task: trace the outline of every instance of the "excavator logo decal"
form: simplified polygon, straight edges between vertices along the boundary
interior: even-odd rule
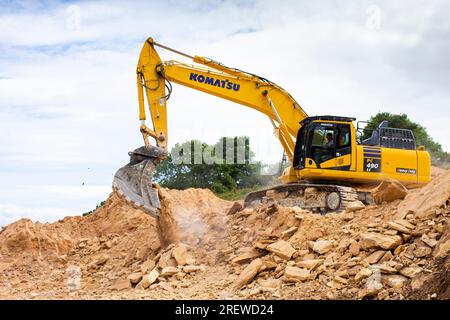
[[[240,84],[236,84],[228,80],[224,80],[216,79],[215,78],[196,74],[197,73],[190,73],[190,75],[189,80],[194,81],[201,83],[209,84],[209,85],[228,89],[229,90],[239,91],[240,87]]]

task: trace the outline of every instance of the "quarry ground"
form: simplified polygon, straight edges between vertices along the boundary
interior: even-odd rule
[[[113,191],[104,205],[88,216],[67,217],[54,223],[41,223],[22,218],[0,230],[0,299],[450,299],[450,202],[450,170],[433,168],[432,182],[420,189],[409,190],[405,198],[360,208],[356,207],[346,212],[321,215],[295,207],[291,208],[264,204],[252,209],[243,209],[238,203],[222,200],[206,189],[170,190],[162,189],[166,215],[160,221],[133,207]]]

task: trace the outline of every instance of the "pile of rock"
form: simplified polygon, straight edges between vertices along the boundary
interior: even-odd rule
[[[318,291],[322,290],[331,298],[358,298],[403,299],[409,290],[416,290],[423,284],[422,275],[432,273],[433,259],[447,257],[450,250],[450,240],[442,236],[449,223],[450,211],[448,206],[443,205],[425,218],[416,218],[414,214],[409,214],[403,219],[394,219],[392,214],[372,216],[374,206],[361,211],[345,213],[340,217],[336,214],[322,216],[297,208],[285,208],[273,205],[259,207],[253,210],[245,209],[235,213],[235,223],[241,227],[235,229],[235,236],[243,237],[250,218],[250,223],[263,229],[251,235],[256,238],[251,245],[240,249],[231,250],[227,261],[236,268],[237,278],[234,284],[235,289],[250,289],[251,294],[260,294],[282,286],[290,286],[302,283],[311,282]],[[313,228],[316,224],[323,228]]]
[[[184,278],[188,275],[204,270],[204,266],[195,264],[195,260],[189,255],[187,245],[181,243],[176,244],[172,244],[165,249],[159,252],[155,258],[147,260],[140,265],[138,270],[136,270],[130,274],[127,278],[129,282],[126,286],[130,287],[134,287],[138,289],[144,289],[153,288],[162,282],[182,280]],[[123,282],[122,278],[119,282]]]

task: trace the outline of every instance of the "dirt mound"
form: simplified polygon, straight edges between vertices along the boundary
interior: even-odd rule
[[[395,180],[388,181],[384,181],[379,184],[375,189],[371,191],[374,200],[377,204],[381,204],[384,202],[391,202],[398,199],[404,199],[408,193],[408,191],[405,186],[404,186],[399,182]]]
[[[399,206],[397,216],[399,219],[405,216],[409,213],[415,213],[417,216],[422,217],[433,212],[434,209],[447,203],[447,205],[450,198],[450,170],[445,170],[434,178],[431,182],[421,189],[417,189],[410,192]]]
[[[320,215],[299,208],[264,204],[252,209],[245,209],[231,202],[219,199],[209,190],[198,189],[178,190],[159,189],[164,211],[159,220],[132,206],[115,193],[111,194],[105,204],[87,217],[68,217],[54,223],[44,224],[23,219],[8,226],[0,233],[0,298],[98,298],[203,299],[253,298],[302,299],[399,299],[416,298],[427,299],[448,297],[448,285],[450,241],[449,228],[450,210],[448,201],[450,180],[449,171],[442,171],[424,188],[410,191],[404,200],[399,199],[379,205],[374,204],[349,212]]]

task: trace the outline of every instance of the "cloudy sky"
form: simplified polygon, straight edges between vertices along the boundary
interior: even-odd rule
[[[446,150],[450,150],[448,135],[450,92],[450,38],[449,1],[443,1],[176,1],[0,1],[0,226],[22,217],[43,221],[54,221],[67,215],[78,214],[90,210],[110,193],[113,173],[128,161],[127,151],[142,145],[137,112],[137,97],[135,83],[135,68],[142,43],[151,35],[159,42],[191,54],[203,55],[233,66],[259,74],[281,85],[295,97],[309,115],[324,114],[351,116],[364,120],[379,111],[406,113],[415,121],[421,122]],[[236,104],[175,85],[169,103],[170,145],[193,138],[214,142],[221,136],[248,135],[258,158],[266,162],[279,161],[282,152],[266,117]],[[160,51],[162,58],[186,61],[167,52]]]

